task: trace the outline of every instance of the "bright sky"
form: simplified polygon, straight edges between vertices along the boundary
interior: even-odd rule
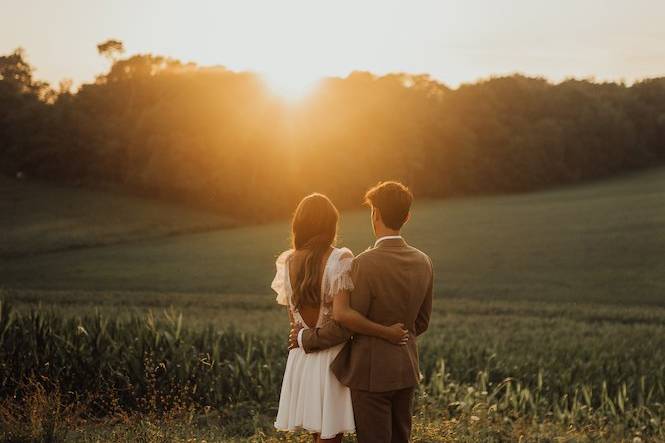
[[[0,55],[20,46],[25,47],[30,62],[37,67],[37,77],[55,83],[64,78],[74,79],[75,83],[90,80],[108,68],[108,63],[96,53],[96,44],[109,38],[122,39],[129,54],[151,52],[205,65],[223,65],[230,69],[262,72],[277,85],[295,87],[326,75],[343,76],[354,70],[367,70],[379,74],[398,71],[428,73],[451,86],[496,74],[519,72],[531,75],[542,75],[556,81],[570,76],[632,81],[638,78],[665,75],[665,0],[429,0],[339,0],[329,1],[305,0],[230,1],[216,0],[0,0],[3,18],[0,28]]]

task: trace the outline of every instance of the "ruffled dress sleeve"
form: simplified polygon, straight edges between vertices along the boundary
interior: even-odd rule
[[[293,250],[286,250],[276,259],[276,273],[271,285],[271,288],[277,293],[276,300],[278,304],[288,306],[289,289],[288,284],[288,271],[287,260]]]
[[[326,293],[326,301],[331,301],[340,291],[345,290],[352,291],[354,288],[350,273],[354,256],[350,249],[346,248],[341,248],[338,252],[337,258],[334,263],[329,272],[329,279],[328,290]]]

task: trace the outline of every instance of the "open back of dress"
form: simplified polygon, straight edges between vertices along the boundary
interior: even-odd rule
[[[335,295],[342,289],[352,290],[353,286],[349,274],[350,268],[353,256],[349,248],[333,248],[324,266],[321,285],[321,301],[318,318],[315,327],[321,327],[332,318],[332,301]],[[278,303],[287,306],[296,322],[306,328],[311,328],[304,320],[293,301],[293,292],[289,269],[289,261],[293,253],[292,249],[281,254],[276,264],[278,270],[271,286],[278,294],[276,299]]]

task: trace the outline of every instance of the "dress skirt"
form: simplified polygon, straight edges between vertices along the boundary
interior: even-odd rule
[[[290,349],[285,370],[281,392],[277,417],[274,424],[276,429],[284,431],[304,430],[313,433],[318,433],[322,439],[332,438],[341,433],[351,433],[355,431],[355,426],[349,388],[340,383],[330,369],[330,365],[344,345],[341,344],[322,351],[307,354],[300,348]]]

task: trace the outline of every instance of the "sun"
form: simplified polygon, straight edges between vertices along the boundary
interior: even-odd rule
[[[298,101],[304,99],[314,91],[320,82],[321,76],[299,72],[295,70],[282,71],[278,70],[272,70],[268,72],[262,72],[261,76],[269,89],[275,94],[288,101]]]

